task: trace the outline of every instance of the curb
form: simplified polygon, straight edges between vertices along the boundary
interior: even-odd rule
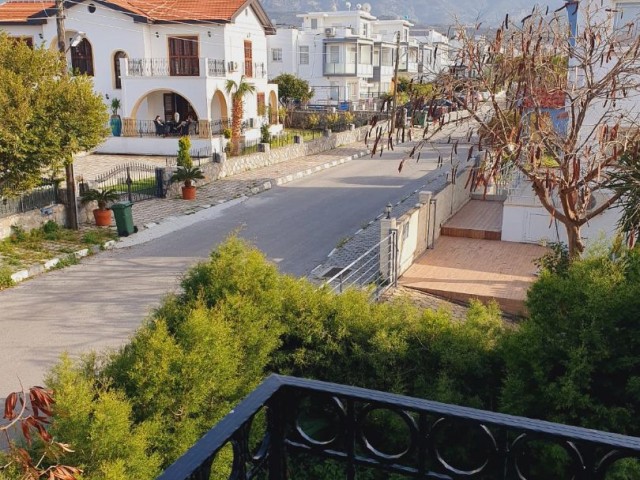
[[[76,260],[96,253],[102,250],[107,250],[111,249],[115,246],[116,242],[115,240],[110,240],[101,245],[93,245],[90,247],[83,249],[77,251],[62,257],[58,257],[48,260],[41,264],[31,266],[27,269],[21,270],[11,275],[12,281],[17,284],[25,280],[55,268],[59,263],[71,260]]]
[[[341,158],[337,160],[333,160],[320,165],[292,174],[291,174],[275,179],[275,184],[278,186],[283,185],[290,182],[313,174],[317,172],[343,164],[352,160],[360,158],[370,153],[369,150],[364,150],[351,156]]]

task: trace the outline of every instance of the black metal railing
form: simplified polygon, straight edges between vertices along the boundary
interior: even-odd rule
[[[120,200],[127,200],[133,202],[154,198],[163,198],[166,193],[166,187],[163,180],[164,176],[164,169],[151,165],[139,163],[129,163],[119,165],[99,176],[95,178],[94,183],[95,188],[103,190],[106,189],[114,189],[120,196]]]
[[[169,62],[168,59],[162,58],[132,58],[128,60],[128,75],[131,76],[141,77],[156,76],[170,76]]]
[[[6,217],[11,215],[24,213],[33,210],[48,207],[57,203],[58,189],[56,182],[43,181],[42,185],[30,191],[14,197],[4,197],[0,196],[0,218]]]
[[[220,119],[216,120],[212,120],[210,123],[211,135],[218,135],[222,134],[224,129],[231,128],[231,119]]]
[[[624,458],[640,458],[640,438],[626,436],[457,406],[343,385],[276,375],[268,378],[158,478],[164,480],[224,478],[285,480],[289,478],[314,478],[301,472],[309,462],[331,461],[334,472],[340,466],[342,471],[333,478],[355,479],[359,470],[374,470],[388,475],[396,473],[406,478],[435,479],[515,479],[540,478],[569,479],[602,479],[617,467],[616,462]],[[562,471],[545,477],[531,476],[537,465],[549,461],[549,457],[537,456],[540,446],[559,449],[567,455]],[[232,449],[233,461],[223,466],[224,474],[217,471],[216,454],[226,447]]]
[[[264,63],[260,62],[255,62],[254,64],[253,73],[253,77],[256,78],[266,78],[267,74],[267,69]]]
[[[225,61],[223,60],[212,59],[208,58],[207,63],[208,76],[217,77],[224,77],[226,74],[226,68]]]
[[[139,137],[155,137],[153,136],[164,137],[195,136],[199,135],[199,125],[198,121],[193,121],[189,122],[188,120],[179,123],[171,122],[166,122],[163,124],[158,124],[153,120],[135,120],[135,128]]]

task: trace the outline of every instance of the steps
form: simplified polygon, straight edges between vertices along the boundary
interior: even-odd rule
[[[484,200],[472,199],[455,215],[441,227],[441,235],[451,237],[458,237],[485,240],[501,240],[502,216],[503,202],[501,199],[491,200]]]

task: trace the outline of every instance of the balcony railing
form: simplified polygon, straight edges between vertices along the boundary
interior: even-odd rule
[[[348,75],[350,74],[355,75],[356,71],[356,64],[334,63],[324,63],[324,75]]]
[[[358,64],[357,69],[357,74],[360,76],[369,77],[373,77],[373,65],[369,64]]]
[[[127,60],[127,76],[134,77],[173,77],[177,76],[198,77],[201,75],[201,63],[204,70],[206,64],[206,74],[210,77],[218,77],[226,75],[225,61],[219,59],[187,57],[175,57],[173,58],[132,58]]]
[[[208,76],[213,77],[222,77],[226,76],[226,69],[225,62],[226,61],[222,60],[207,58],[207,68]]]
[[[355,479],[359,468],[403,475],[407,478],[434,479],[470,478],[483,479],[526,479],[530,470],[544,465],[548,458],[536,454],[543,445],[557,446],[566,453],[565,474],[552,476],[556,479],[603,479],[619,459],[640,457],[640,438],[626,436],[496,413],[330,383],[273,375],[266,380],[158,478],[164,480],[223,478],[212,464],[218,452],[227,445],[232,448],[234,458],[224,478],[286,480],[290,472],[294,478],[305,478],[304,473],[296,476],[297,459],[301,453],[305,459],[324,458],[343,466],[343,473],[334,478]],[[258,414],[266,410],[266,421]]]
[[[210,122],[211,135],[218,135],[222,134],[224,129],[231,128],[231,119],[220,119],[218,120],[214,120]]]

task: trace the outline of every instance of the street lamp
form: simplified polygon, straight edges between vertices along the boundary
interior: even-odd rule
[[[390,203],[388,203],[385,208],[386,219],[390,219],[391,218],[392,204]]]
[[[83,32],[79,31],[70,39],[69,48],[74,48],[78,46],[85,37],[87,35]]]

